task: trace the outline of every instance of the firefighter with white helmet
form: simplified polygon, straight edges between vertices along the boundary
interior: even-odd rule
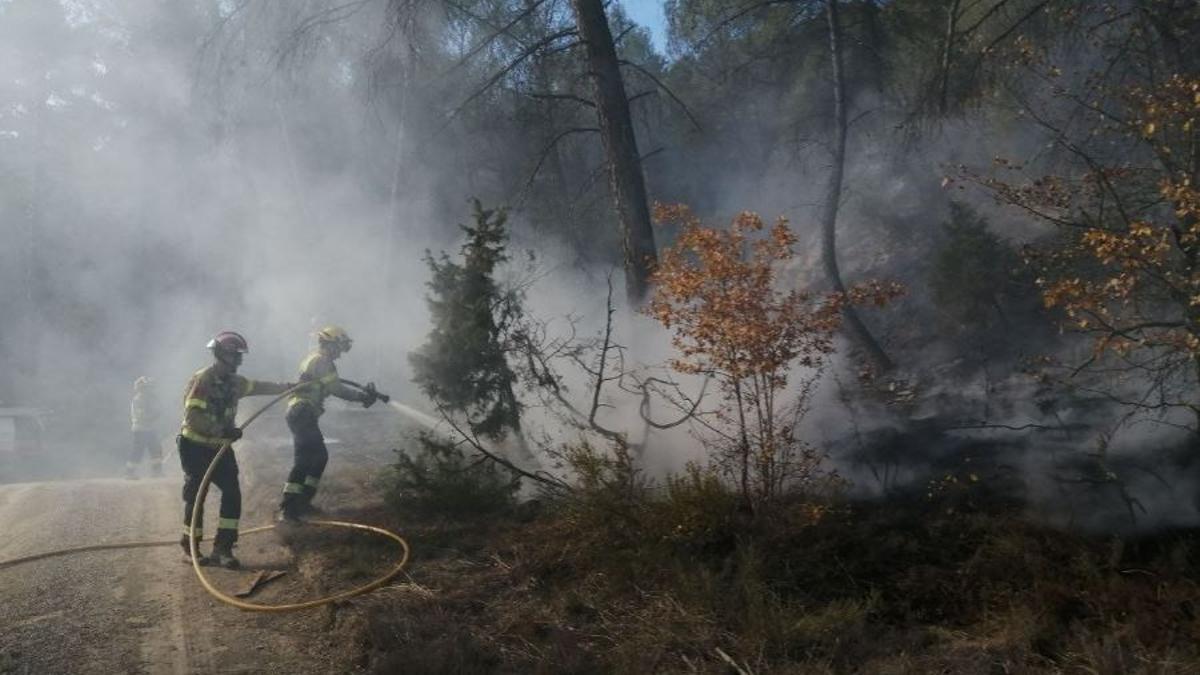
[[[246,378],[236,373],[248,348],[245,338],[236,332],[226,331],[216,335],[207,345],[214,358],[213,364],[196,372],[189,381],[184,399],[184,418],[178,440],[179,455],[185,478],[183,488],[184,512],[184,532],[180,542],[186,557],[190,556],[189,537],[193,536],[199,541],[202,536],[202,518],[198,519],[196,532],[190,527],[199,485],[209,465],[223,445],[237,440],[243,435],[235,423],[239,399],[247,396],[280,394],[290,388],[291,384],[259,381]],[[224,454],[214,470],[212,482],[221,492],[219,521],[211,555],[201,563],[211,562],[229,568],[236,568],[241,565],[231,551],[237,539],[241,505],[241,497],[236,457],[231,449]]]
[[[328,325],[316,332],[317,348],[301,362],[299,380],[311,384],[296,391],[288,401],[287,422],[294,441],[294,463],[284,487],[280,511],[280,521],[297,521],[314,510],[312,503],[328,460],[328,453],[318,421],[324,410],[324,400],[329,395],[370,406],[381,397],[374,390],[374,384],[368,384],[364,392],[351,388],[341,382],[334,361],[351,350],[353,341],[344,329],[335,325]]]

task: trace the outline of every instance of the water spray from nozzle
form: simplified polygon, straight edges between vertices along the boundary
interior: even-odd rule
[[[406,405],[393,401],[389,395],[376,391],[372,384],[363,385],[351,380],[341,379],[340,381],[345,384],[361,390],[370,392],[382,401],[405,417],[423,426],[432,431],[436,431],[441,424],[440,420]]]

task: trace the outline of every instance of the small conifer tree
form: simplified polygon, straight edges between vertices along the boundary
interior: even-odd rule
[[[415,381],[426,395],[447,413],[461,415],[473,434],[499,441],[511,431],[520,437],[521,406],[514,392],[516,376],[507,359],[507,340],[511,328],[521,311],[521,297],[516,291],[502,289],[494,277],[497,267],[508,260],[507,252],[506,213],[502,210],[484,209],[478,200],[473,200],[473,225],[461,226],[467,236],[458,262],[443,252],[437,259],[427,251],[425,261],[432,273],[426,300],[434,323],[426,343],[409,356]]]
[[[1021,263],[1018,255],[989,229],[987,220],[965,203],[952,200],[948,220],[943,223],[944,240],[934,253],[929,279],[933,299],[944,316],[960,330],[986,331],[1005,320],[1005,300],[1009,300],[1021,290],[1023,279],[1018,276]]]

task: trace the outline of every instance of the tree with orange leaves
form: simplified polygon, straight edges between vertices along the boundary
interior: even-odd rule
[[[1062,311],[1064,327],[1091,336],[1091,356],[1072,370],[1074,374],[1096,365],[1141,377],[1109,380],[1105,393],[1136,409],[1160,411],[1181,408],[1195,413],[1200,428],[1200,145],[1200,78],[1177,75],[1154,87],[1134,87],[1112,98],[1110,109],[1088,102],[1089,109],[1099,112],[1103,122],[1090,130],[1090,145],[1069,139],[1062,130],[1055,130],[1056,141],[1080,162],[1078,175],[1055,174],[1022,184],[993,177],[979,180],[1000,198],[1053,225],[1059,232],[1048,244],[1029,249],[1027,257],[1039,272],[1038,283],[1045,306]],[[1016,171],[1022,167],[1000,163],[1005,169]],[[1131,392],[1125,383],[1141,385]]]
[[[680,227],[676,244],[663,250],[653,278],[654,293],[646,311],[671,331],[673,344],[680,355],[669,363],[677,372],[710,376],[720,383],[722,404],[718,409],[697,415],[716,450],[715,459],[734,479],[745,501],[756,507],[778,495],[788,486],[813,478],[820,457],[796,436],[796,428],[805,411],[826,358],[834,349],[833,339],[845,302],[884,304],[899,291],[895,285],[865,284],[843,293],[820,296],[803,290],[780,288],[778,268],[793,258],[796,238],[782,217],[768,229],[757,213],[739,213],[728,229],[706,228],[686,206],[655,205],[655,221]],[[796,367],[803,369],[790,397],[787,384]]]

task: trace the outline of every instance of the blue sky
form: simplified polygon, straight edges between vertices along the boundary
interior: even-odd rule
[[[661,52],[665,52],[666,30],[666,23],[664,9],[664,0],[622,0],[621,4],[624,6],[628,16],[636,22],[649,28],[656,49]]]

